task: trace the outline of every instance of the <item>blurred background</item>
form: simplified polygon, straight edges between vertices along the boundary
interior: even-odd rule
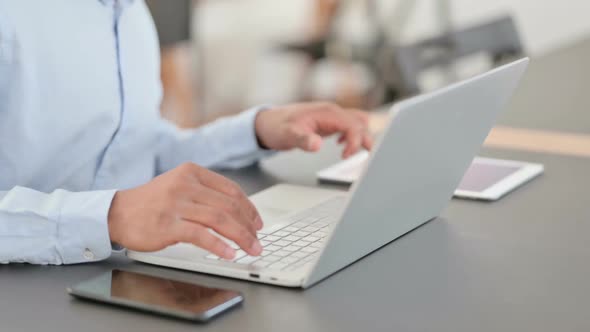
[[[256,105],[315,100],[329,100],[350,108],[373,109],[483,71],[509,60],[526,55],[537,57],[585,38],[590,32],[590,2],[586,0],[518,0],[482,1],[478,0],[271,0],[147,0],[157,25],[162,49],[162,78],[165,93],[162,108],[163,115],[183,127],[193,127],[220,116],[235,113]]]

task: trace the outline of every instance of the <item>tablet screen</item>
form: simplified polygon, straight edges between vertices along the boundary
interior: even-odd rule
[[[494,200],[527,181],[543,172],[543,165],[508,160],[492,159],[476,157],[465,174],[455,193],[456,197],[487,199]],[[351,183],[358,179],[364,166],[368,161],[369,153],[360,153],[348,159],[318,172],[318,178],[323,181],[339,183]],[[513,182],[505,183],[502,181],[516,174],[521,174],[520,177],[514,178]],[[500,183],[504,183],[504,186],[497,188],[501,192],[486,192],[489,190],[493,190],[494,186]]]
[[[469,168],[457,189],[461,190],[477,192],[481,192],[489,188],[503,179],[517,172],[520,168],[519,166],[515,166],[492,164],[475,160]]]

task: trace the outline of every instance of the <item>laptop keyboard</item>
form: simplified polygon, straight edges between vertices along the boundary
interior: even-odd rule
[[[340,196],[325,201],[309,209],[293,215],[287,219],[285,223],[267,230],[264,229],[258,232],[258,237],[263,248],[263,252],[259,257],[249,256],[233,242],[228,242],[237,252],[235,258],[230,261],[242,265],[286,271],[291,271],[308,266],[317,255],[323,245],[331,224],[343,207],[345,198]],[[211,254],[204,257],[211,260],[221,260],[218,256]]]

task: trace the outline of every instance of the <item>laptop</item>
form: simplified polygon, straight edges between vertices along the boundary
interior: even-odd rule
[[[439,90],[400,102],[392,107],[388,125],[375,146],[361,175],[348,192],[288,185],[274,186],[251,197],[265,221],[265,226],[258,235],[264,248],[261,257],[252,257],[240,250],[233,261],[227,261],[189,244],[178,244],[157,252],[145,253],[129,251],[128,256],[134,260],[157,265],[281,286],[306,288],[313,285],[438,216],[447,205],[462,178],[495,122],[500,112],[508,103],[530,61],[526,58]]]

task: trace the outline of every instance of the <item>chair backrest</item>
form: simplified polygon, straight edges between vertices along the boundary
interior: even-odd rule
[[[393,49],[395,80],[397,93],[401,96],[409,96],[421,93],[419,78],[421,73],[428,69],[450,65],[465,56],[481,53],[488,54],[496,65],[512,57],[516,58],[524,56],[524,51],[517,27],[512,17],[506,16],[492,21],[465,29],[458,29],[442,35],[427,39],[411,45],[399,45]]]

